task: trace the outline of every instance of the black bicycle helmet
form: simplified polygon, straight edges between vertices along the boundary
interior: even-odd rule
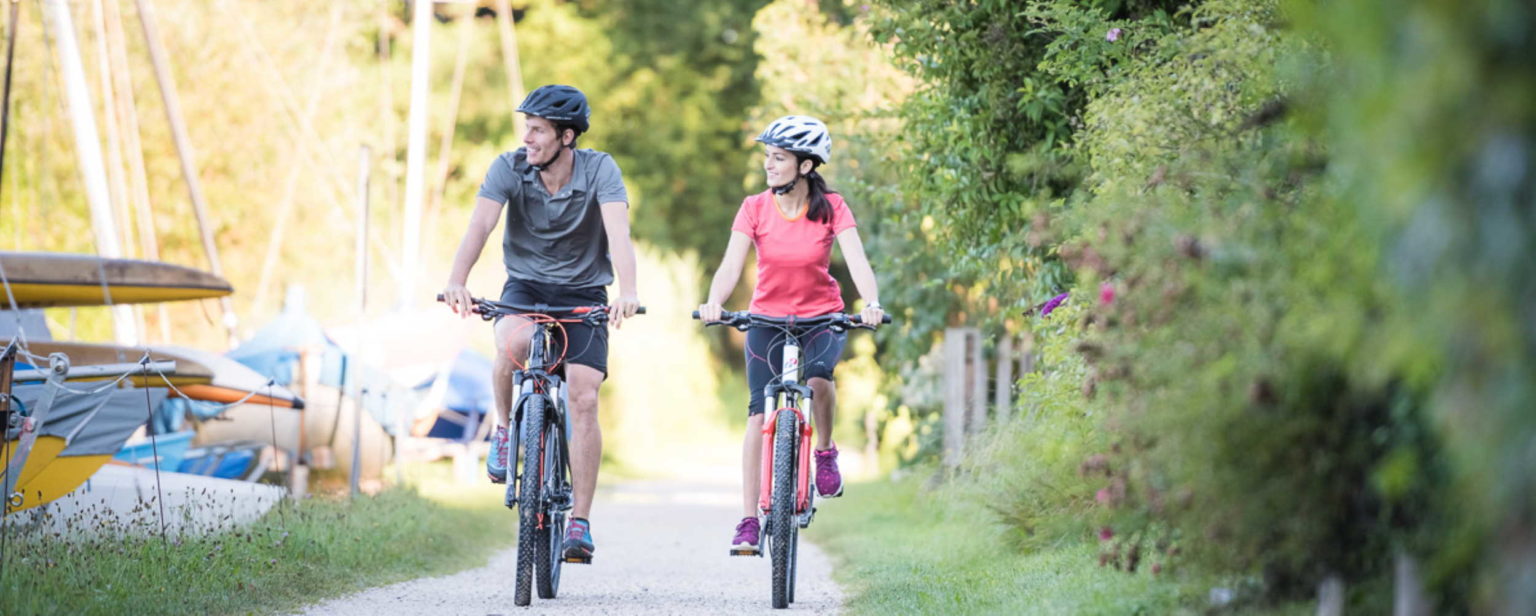
[[[559,125],[573,127],[579,134],[587,131],[589,127],[590,108],[586,98],[580,90],[566,85],[546,85],[538,88],[528,95],[516,111],[547,119]]]

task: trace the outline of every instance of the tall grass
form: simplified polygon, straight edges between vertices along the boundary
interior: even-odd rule
[[[157,533],[99,533],[73,539],[17,528],[10,529],[0,581],[0,614],[114,614],[118,613],[215,614],[279,611],[372,586],[481,566],[493,551],[511,542],[513,518],[485,489],[454,491],[436,477],[447,473],[434,467],[421,487],[392,487],[374,496],[343,497],[322,496],[280,505],[252,525],[232,532],[203,536],[163,537]]]

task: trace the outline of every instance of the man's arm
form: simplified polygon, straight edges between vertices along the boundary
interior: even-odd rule
[[[478,197],[467,228],[456,253],[448,282],[443,292],[444,298],[454,312],[462,316],[468,316],[472,298],[465,285],[469,274],[481,253],[488,238],[498,223],[502,206],[499,202],[483,197]]]
[[[610,320],[615,327],[619,327],[624,319],[634,315],[640,304],[638,298],[636,284],[636,257],[630,234],[628,215],[628,204],[624,202],[607,202],[600,206],[611,256],[620,287],[620,297],[611,307]]]

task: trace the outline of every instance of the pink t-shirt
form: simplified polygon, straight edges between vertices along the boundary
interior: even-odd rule
[[[826,194],[832,209],[830,222],[815,222],[808,219],[805,212],[792,219],[784,216],[777,206],[770,190],[745,198],[731,229],[752,238],[758,255],[757,284],[750,307],[751,312],[772,316],[818,316],[842,310],[844,306],[839,285],[829,272],[831,248],[836,234],[857,225],[853,215],[839,194]]]

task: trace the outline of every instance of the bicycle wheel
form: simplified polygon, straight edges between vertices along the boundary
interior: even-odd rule
[[[791,592],[791,569],[793,565],[793,543],[798,525],[794,517],[796,489],[796,453],[799,437],[797,433],[797,415],[793,412],[786,411],[777,414],[774,439],[773,482],[769,516],[770,528],[770,545],[772,565],[772,602],[775,609],[787,608]]]
[[[519,539],[516,570],[516,583],[514,603],[519,606],[528,606],[531,602],[534,568],[537,558],[537,547],[545,537],[539,535],[544,515],[541,490],[541,469],[543,465],[543,448],[542,430],[544,426],[545,398],[539,394],[525,397],[521,430],[524,452],[519,482]]]
[[[559,587],[566,516],[562,501],[570,490],[569,476],[564,457],[567,446],[563,429],[557,422],[549,421],[544,424],[545,443],[543,454],[544,500],[547,504],[547,514],[541,529],[536,530],[536,555],[535,568],[538,596],[542,599],[551,599],[556,597]]]

